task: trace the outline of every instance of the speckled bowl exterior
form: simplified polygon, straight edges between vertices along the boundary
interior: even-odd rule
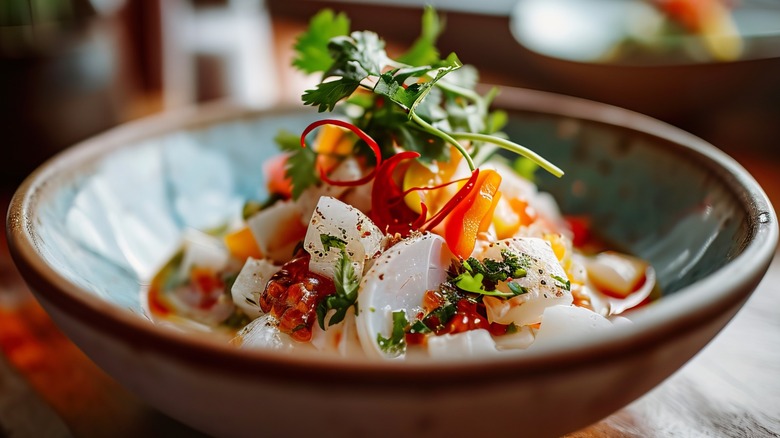
[[[568,172],[561,180],[538,174],[538,184],[556,197],[565,213],[587,215],[602,237],[653,263],[665,296],[630,315],[634,323],[599,338],[559,343],[519,357],[446,363],[373,362],[303,354],[239,350],[213,339],[152,324],[144,314],[140,291],[152,272],[177,244],[183,228],[208,228],[234,213],[244,200],[263,196],[262,162],[276,151],[272,139],[280,128],[297,131],[321,115],[301,110],[252,112],[221,104],[162,115],[125,125],[67,150],[40,167],[17,191],[8,214],[8,237],[14,261],[40,302],[59,326],[99,366],[148,403],[180,421],[215,436],[297,435],[336,436],[488,436],[496,435],[555,436],[589,425],[637,398],[677,370],[717,334],[735,314],[765,274],[778,242],[777,216],[764,193],[751,176],[734,161],[706,142],[658,121],[611,106],[528,90],[503,89],[497,104],[511,114],[507,132],[513,140],[534,148]]]

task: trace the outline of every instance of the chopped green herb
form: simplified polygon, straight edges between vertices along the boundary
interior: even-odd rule
[[[502,261],[487,259],[480,261],[473,258],[454,263],[450,270],[450,282],[463,291],[492,296],[509,297],[521,294],[526,292],[520,286],[510,282],[509,285],[511,293],[496,291],[496,284],[514,278],[521,278],[527,275],[527,269],[530,265],[531,258],[524,254],[517,254],[507,250],[501,250]]]
[[[414,334],[423,334],[430,333],[432,330],[421,320],[416,320],[412,325],[409,330],[409,333]]]
[[[571,284],[569,280],[561,277],[560,276],[552,275],[551,277],[557,282],[558,282],[560,287],[561,287],[567,291],[570,291]]]
[[[424,325],[434,331],[439,331],[445,328],[445,326],[457,312],[457,307],[455,303],[451,302],[448,302],[443,305],[433,310],[423,318]]]
[[[325,251],[327,252],[332,248],[346,248],[347,242],[342,239],[336,237],[331,235],[325,234],[320,234],[320,239]]]
[[[409,323],[403,310],[401,310],[392,312],[393,325],[391,334],[389,338],[383,337],[381,333],[377,335],[377,343],[382,351],[391,356],[396,357],[406,352],[405,331]]]
[[[346,250],[345,246],[341,246],[341,255],[336,264],[334,275],[335,294],[329,295],[317,306],[316,313],[319,326],[324,330],[325,328],[325,317],[328,311],[333,309],[337,311],[331,317],[328,322],[328,327],[341,322],[344,318],[349,308],[354,306],[357,315],[358,279]]]
[[[527,293],[527,291],[525,288],[514,282],[510,282],[506,284],[510,290],[513,294],[515,296]]]

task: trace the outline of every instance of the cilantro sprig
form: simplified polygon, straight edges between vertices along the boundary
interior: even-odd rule
[[[476,74],[470,69],[465,69],[454,53],[441,60],[434,43],[444,27],[432,7],[427,7],[423,13],[422,33],[409,51],[393,60],[386,54],[384,42],[375,33],[366,31],[349,32],[349,22],[344,16],[328,10],[322,11],[312,19],[309,30],[300,37],[295,46],[297,57],[294,65],[307,73],[322,73],[322,80],[315,88],[305,91],[302,97],[305,104],[317,107],[320,112],[333,111],[339,103],[345,100],[357,103],[364,113],[356,118],[356,124],[385,147],[384,151],[388,156],[394,153],[392,146],[398,144],[407,150],[421,152],[423,160],[441,159],[445,145],[450,145],[463,155],[471,170],[475,170],[475,161],[472,156],[482,144],[506,149],[526,157],[556,176],[563,176],[563,171],[531,150],[508,140],[495,131],[505,117],[498,113],[490,113],[487,109],[494,95],[490,93],[483,97],[474,90]],[[351,99],[359,88],[371,92],[367,98]],[[471,141],[472,153],[461,144],[460,140]],[[329,53],[331,63],[324,62],[323,53]]]
[[[329,310],[336,310],[327,322],[329,327],[344,320],[346,313],[350,307],[354,307],[357,314],[357,303],[359,280],[356,274],[346,249],[346,242],[343,240],[331,235],[321,234],[320,237],[326,252],[334,247],[340,249],[340,256],[336,263],[334,274],[334,279],[335,293],[328,296],[320,302],[316,309],[317,320],[320,327],[325,331],[325,318]]]

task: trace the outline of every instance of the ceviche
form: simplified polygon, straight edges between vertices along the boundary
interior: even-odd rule
[[[303,102],[325,112],[339,108],[339,116],[316,121],[299,133],[280,132],[276,139],[281,152],[263,163],[268,198],[246,202],[242,218],[217,230],[184,232],[180,251],[158,272],[145,292],[149,311],[156,321],[228,334],[237,347],[288,350],[311,349],[343,355],[361,355],[386,359],[418,356],[440,358],[496,354],[528,350],[557,338],[597,332],[627,320],[617,315],[648,301],[655,286],[654,270],[647,262],[622,252],[606,251],[589,236],[588,221],[563,217],[551,196],[538,190],[532,179],[536,169],[562,177],[563,171],[532,151],[509,140],[501,131],[508,115],[489,109],[495,90],[483,95],[475,92],[476,72],[452,54],[442,59],[434,44],[443,25],[431,7],[424,11],[421,36],[406,53],[391,59],[381,39],[373,32],[350,32],[348,17],[326,10],[313,17],[308,30],[297,40],[295,66],[306,73],[322,73],[322,82],[303,94]]]

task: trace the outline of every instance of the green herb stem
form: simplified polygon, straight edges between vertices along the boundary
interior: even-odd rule
[[[450,138],[484,142],[495,144],[505,149],[523,156],[533,161],[553,175],[560,178],[565,173],[561,169],[530,149],[505,139],[498,137],[484,134],[464,132],[456,132],[454,133],[445,133]],[[468,163],[473,164],[470,159]],[[445,137],[440,137],[446,139]]]
[[[412,120],[420,126],[425,131],[440,138],[453,145],[466,160],[470,170],[473,172],[476,168],[470,155],[458,141],[449,134],[434,127],[417,115],[413,110],[410,114]]]

